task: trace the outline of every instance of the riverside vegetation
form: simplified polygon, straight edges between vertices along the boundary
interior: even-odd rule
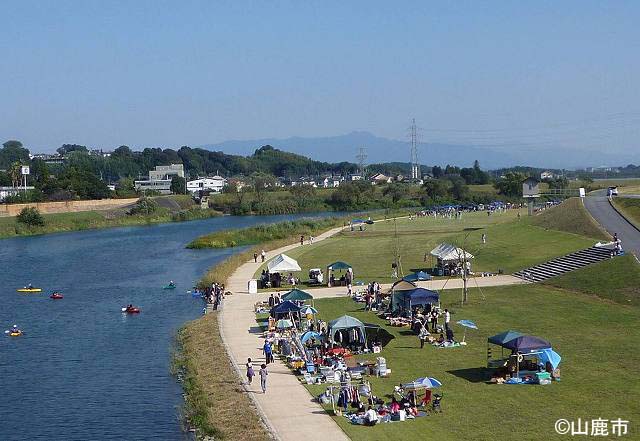
[[[190,197],[182,195],[175,196],[154,198],[142,198],[134,205],[130,207],[103,211],[92,211],[49,214],[40,214],[38,210],[34,208],[25,209],[18,217],[0,217],[0,238],[35,235],[60,232],[114,227],[144,225],[169,222],[176,222],[208,218],[222,215],[213,209],[202,209],[196,206]]]

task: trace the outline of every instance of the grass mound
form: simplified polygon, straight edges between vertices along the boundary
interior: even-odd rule
[[[640,227],[640,199],[634,198],[614,198],[613,203],[618,210],[630,221],[636,225]]]
[[[558,206],[540,213],[531,220],[532,224],[547,229],[567,232],[602,240],[609,240],[610,238],[590,215],[584,207],[580,198],[570,198]]]
[[[557,287],[574,291],[578,291],[593,295],[619,303],[627,305],[640,306],[640,266],[633,256],[628,255],[601,262],[563,275],[549,279],[544,283]]]
[[[245,440],[270,440],[268,433],[257,416],[256,410],[240,385],[240,380],[230,363],[220,336],[217,314],[213,313],[185,325],[178,334],[179,351],[175,356],[173,370],[183,376],[183,385],[185,393],[185,417],[190,426],[197,428],[200,436],[212,436],[216,439],[234,440],[240,437]]]
[[[200,236],[187,245],[187,248],[197,249],[208,248],[226,248],[245,245],[249,245],[288,238],[293,239],[297,238],[301,235],[306,236],[319,233],[331,228],[342,225],[343,221],[337,218],[324,218],[320,219],[308,219],[293,221],[281,222],[273,224],[261,225],[240,229],[231,229],[218,231],[207,235]]]

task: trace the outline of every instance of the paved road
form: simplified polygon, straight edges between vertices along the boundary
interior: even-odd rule
[[[631,252],[640,258],[640,232],[628,222],[616,211],[611,206],[604,192],[593,192],[589,197],[584,198],[585,206],[595,220],[607,230],[611,234],[617,233],[618,237],[622,242],[623,247],[627,252]]]

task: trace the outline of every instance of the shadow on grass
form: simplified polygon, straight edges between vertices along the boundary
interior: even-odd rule
[[[449,373],[458,377],[466,380],[470,382],[475,383],[488,382],[491,377],[491,370],[485,367],[479,367],[475,368],[468,368],[464,369],[452,370],[446,371]]]

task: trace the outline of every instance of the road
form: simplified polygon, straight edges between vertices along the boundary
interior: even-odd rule
[[[610,204],[607,198],[604,190],[595,192],[584,198],[585,206],[595,220],[611,234],[617,233],[618,237],[622,242],[623,247],[627,252],[631,252],[640,258],[640,232],[615,210]]]

